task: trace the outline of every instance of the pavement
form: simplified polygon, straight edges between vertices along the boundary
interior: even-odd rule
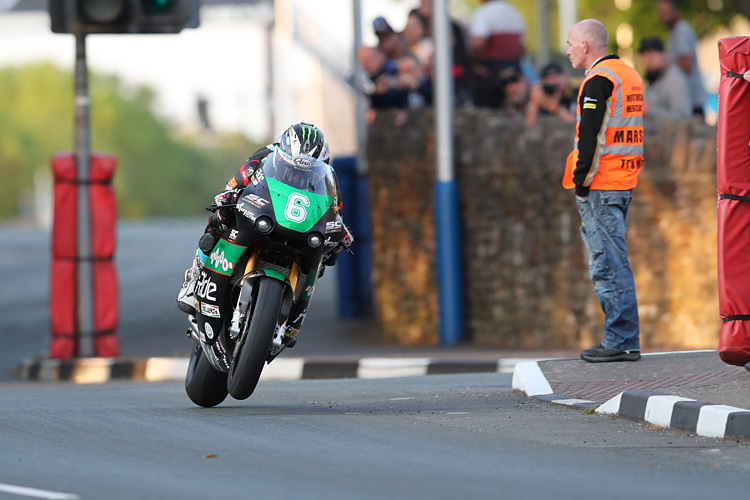
[[[750,373],[742,367],[725,364],[714,350],[644,354],[638,362],[587,363],[577,359],[557,359],[517,363],[514,369],[513,387],[536,399],[644,422],[658,427],[678,429],[706,437],[744,439],[750,439]]]

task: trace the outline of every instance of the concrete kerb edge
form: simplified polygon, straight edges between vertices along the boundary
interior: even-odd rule
[[[336,378],[383,378],[440,374],[483,373],[511,373],[520,359],[514,358],[485,361],[466,359],[453,360],[422,358],[364,357],[350,360],[335,360],[295,358],[278,358],[264,368],[261,380],[290,380]],[[17,378],[26,381],[55,382],[67,382],[87,384],[124,380],[152,382],[184,380],[189,362],[188,358],[153,357],[140,359],[112,358],[80,358],[68,360],[50,359],[29,359],[22,361],[17,371]]]
[[[574,398],[568,396],[555,394],[549,383],[541,370],[537,361],[531,361],[527,362],[520,362],[515,365],[513,376],[512,389],[518,390],[535,399],[556,404],[587,410],[595,409],[599,406],[598,402]]]
[[[555,394],[537,362],[522,362],[515,365],[513,377],[513,389],[518,390],[537,400],[595,411],[596,413],[620,416],[631,420],[644,422],[664,428],[672,428],[694,433],[701,436],[722,439],[733,438],[750,439],[750,410],[723,405],[714,405],[686,398],[649,391],[625,391],[602,404],[592,401],[582,400]]]

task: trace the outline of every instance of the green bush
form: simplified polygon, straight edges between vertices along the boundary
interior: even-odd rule
[[[93,74],[90,78],[92,149],[114,155],[118,160],[115,182],[119,215],[125,217],[169,216],[179,215],[194,216],[202,213],[203,209],[241,164],[259,145],[238,134],[211,134],[211,141],[200,140],[201,134],[192,137],[180,136],[172,125],[154,115],[152,108],[155,93],[147,87],[127,88],[116,77]],[[50,168],[50,158],[56,153],[75,149],[74,78],[72,73],[61,70],[50,64],[36,64],[20,67],[10,67],[0,70],[0,95],[4,96],[0,112],[0,220],[18,216],[20,197],[32,190],[34,172]]]

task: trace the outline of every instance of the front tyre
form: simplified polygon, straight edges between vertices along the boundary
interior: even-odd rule
[[[191,355],[185,381],[185,386],[186,392],[189,397],[195,404],[205,407],[212,407],[221,403],[226,397],[228,393],[227,386],[227,374],[218,371],[213,368],[207,358],[200,344],[197,344]]]
[[[254,392],[270,350],[272,341],[276,328],[285,292],[285,284],[273,278],[263,278],[258,285],[258,293],[254,309],[245,340],[238,355],[230,368],[227,384],[228,391],[235,399],[242,400],[246,399]]]

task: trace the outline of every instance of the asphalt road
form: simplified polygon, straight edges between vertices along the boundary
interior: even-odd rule
[[[568,498],[646,499],[745,498],[750,470],[748,448],[741,444],[697,438],[538,402],[511,391],[509,374],[471,374],[392,379],[261,382],[255,394],[244,402],[229,400],[214,409],[197,408],[188,400],[180,383],[114,383],[86,386],[68,384],[10,383],[0,386],[0,498],[21,498],[2,488],[25,487],[69,495],[56,498],[104,499],[307,498],[343,499]]]
[[[183,279],[184,270],[191,264],[197,243],[205,225],[205,219],[152,219],[145,221],[118,221],[116,260],[120,304],[117,334],[122,357],[180,356],[188,357],[194,344],[185,334],[187,327],[185,315],[176,309],[175,300]],[[51,235],[49,231],[21,224],[0,225],[0,245],[4,258],[0,260],[0,342],[0,381],[13,378],[21,360],[35,357],[47,357],[50,340],[49,299]],[[303,331],[307,338],[295,347],[294,355],[299,356],[322,350],[341,350],[348,342],[353,349],[357,342],[351,335],[330,336],[331,331],[347,327],[337,319],[336,290],[336,268],[329,268],[323,278],[319,280]]]
[[[175,307],[174,302],[185,268],[189,266],[202,225],[200,220],[170,220],[142,222],[122,222],[118,223],[116,261],[118,273],[118,287],[120,298],[120,319],[118,335],[123,356],[147,355],[164,356],[189,353],[190,346],[179,333],[185,330],[183,316]],[[0,262],[0,275],[4,284],[0,289],[0,301],[3,305],[0,315],[0,337],[4,346],[0,351],[0,380],[11,378],[21,360],[35,356],[47,357],[50,339],[49,299],[51,235],[49,231],[17,224],[0,226],[0,247],[5,257]]]

